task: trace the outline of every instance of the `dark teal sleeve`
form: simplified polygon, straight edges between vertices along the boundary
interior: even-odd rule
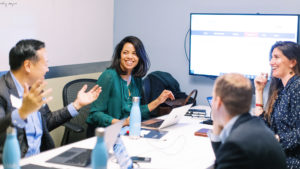
[[[111,122],[114,118],[111,116],[107,114],[108,108],[108,103],[110,95],[109,95],[111,90],[114,90],[112,89],[113,83],[113,75],[112,73],[108,71],[104,71],[99,78],[97,82],[97,83],[102,89],[102,91],[96,101],[93,102],[91,106],[90,113],[87,119],[87,123],[97,126],[105,127],[111,124]]]
[[[145,120],[149,118],[149,112],[150,112],[148,108],[148,107],[147,103],[146,105],[141,105],[140,107],[141,111],[142,119]]]

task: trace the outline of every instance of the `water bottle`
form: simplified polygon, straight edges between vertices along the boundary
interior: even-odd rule
[[[93,148],[92,155],[92,169],[107,169],[108,154],[106,145],[104,141],[104,137],[105,129],[103,128],[96,128],[95,134],[97,137],[97,142],[94,149]]]
[[[130,138],[135,139],[136,139],[140,138],[141,126],[141,113],[139,105],[140,101],[140,98],[138,97],[133,97],[132,100],[132,106],[130,114],[130,118],[129,133]]]
[[[6,140],[5,140],[3,152],[3,157],[2,157],[4,169],[20,169],[20,165],[19,164],[21,156],[20,152],[20,148],[19,143],[17,139],[16,133],[16,129],[12,127],[8,127],[7,130]]]

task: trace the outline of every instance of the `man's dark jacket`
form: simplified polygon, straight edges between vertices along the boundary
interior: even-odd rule
[[[17,91],[16,87],[10,73],[8,72],[0,78],[0,165],[2,162],[2,157],[4,144],[6,136],[6,129],[11,125],[12,127],[11,115],[12,111],[17,108],[13,107],[10,99],[10,95],[14,95],[15,97],[20,98]],[[43,134],[42,136],[40,150],[41,152],[49,149],[54,148],[54,144],[53,140],[50,135],[49,132],[62,124],[72,118],[66,106],[61,109],[54,112],[51,112],[48,105],[44,105],[39,111],[41,113],[42,125]],[[26,135],[25,128],[19,128],[15,126],[17,130],[17,138],[19,142],[21,151],[21,156],[24,157],[28,149],[28,145]]]
[[[216,156],[215,169],[286,169],[286,160],[285,155],[280,145],[276,139],[273,132],[266,126],[262,120],[256,117],[252,117],[249,113],[245,113],[240,116],[234,124],[230,133],[228,137],[222,145],[221,142],[211,142]]]

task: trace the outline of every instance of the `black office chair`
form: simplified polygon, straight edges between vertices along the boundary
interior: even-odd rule
[[[65,131],[60,145],[64,145],[78,141],[79,141],[86,138],[86,133],[87,125],[85,122],[90,110],[90,105],[86,105],[88,106],[82,107],[79,111],[79,115],[73,118],[68,122],[64,123],[65,129]],[[95,85],[96,85],[97,80],[95,79],[78,79],[69,82],[64,86],[63,91],[63,105],[66,106],[75,100],[77,96],[78,91],[82,88],[84,84],[88,85],[87,91],[88,91]]]

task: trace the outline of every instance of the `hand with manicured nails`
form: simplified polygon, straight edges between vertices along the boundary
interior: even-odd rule
[[[37,111],[42,105],[47,103],[53,99],[53,97],[51,96],[47,97],[52,91],[52,89],[47,89],[45,92],[44,89],[47,84],[47,82],[40,80],[39,80],[33,84],[30,89],[30,91],[28,86],[25,82],[22,104],[22,105],[19,110],[19,114],[22,119],[26,119],[29,114]]]

